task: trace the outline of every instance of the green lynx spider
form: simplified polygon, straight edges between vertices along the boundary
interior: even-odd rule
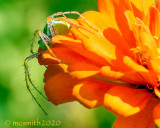
[[[62,63],[56,56],[52,51],[50,48],[51,46],[51,41],[52,37],[56,36],[57,35],[63,35],[68,34],[71,27],[78,28],[64,15],[69,14],[76,14],[80,17],[87,23],[89,27],[95,29],[97,31],[96,29],[92,27],[92,26],[80,13],[75,11],[70,11],[72,12],[59,12],[52,15],[47,18],[47,23],[45,27],[43,32],[39,30],[35,31],[33,39],[31,45],[30,51],[32,55],[26,58],[24,62],[25,74],[25,78],[26,86],[29,92],[35,101],[45,114],[47,115],[46,111],[43,108],[37,100],[31,91],[30,86],[30,85],[43,97],[48,101],[48,100],[36,87],[32,81],[30,75],[28,68],[28,61],[33,60],[31,59],[36,58],[40,55],[46,50],[50,50],[49,51],[54,58],[56,58],[60,65],[61,64],[63,67]],[[43,51],[38,52],[34,52],[33,49],[33,45],[35,41],[35,38],[37,34],[38,34],[40,38],[39,42],[38,40],[39,45]],[[61,16],[65,18],[67,20],[65,21],[61,20],[57,20],[59,19],[54,17],[57,16]],[[64,68],[67,72],[70,75],[75,79],[68,70]],[[85,29],[87,29],[80,25],[77,25]]]

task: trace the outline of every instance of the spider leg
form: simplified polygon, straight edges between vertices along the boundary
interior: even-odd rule
[[[51,18],[47,18],[46,22],[47,22],[49,28],[52,36],[53,38],[55,35],[55,33],[52,26],[51,22]]]
[[[59,12],[55,13],[50,16],[48,16],[54,18],[56,16],[63,15],[64,16],[66,14],[76,14],[80,16],[78,17],[80,17],[87,23],[89,27],[97,31],[99,31],[91,25],[79,12],[75,11],[69,11],[67,12]]]
[[[70,76],[74,79],[76,78],[64,67],[62,63],[52,51],[48,45],[46,41],[42,35],[42,32],[40,30],[38,33],[41,38],[43,41],[48,50],[54,58],[56,58],[60,65],[61,63],[62,66]]]
[[[35,42],[36,37],[38,34],[40,30],[36,30],[34,33],[34,37],[33,37],[30,49],[31,54],[33,55],[35,53],[37,53],[33,51],[33,47]],[[49,41],[50,43],[51,40],[48,36],[43,33],[42,32],[42,36],[47,40],[45,41]]]
[[[33,37],[30,49],[31,54],[32,54],[36,53],[33,51],[33,45],[35,41],[36,35],[38,34],[38,30],[37,29],[34,33],[34,37]]]
[[[41,52],[37,52],[39,53],[36,53],[26,58],[24,62],[25,74],[25,78],[26,86],[29,92],[35,101],[45,114],[47,115],[47,113],[46,112],[37,100],[31,91],[28,81],[30,82],[30,83],[37,92],[48,101],[49,101],[35,86],[32,81],[30,75],[28,68],[28,61],[32,60],[33,58],[37,57],[43,53]]]

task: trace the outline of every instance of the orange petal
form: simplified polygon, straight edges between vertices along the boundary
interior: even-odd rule
[[[111,44],[111,43],[106,40],[105,39],[103,36],[97,36],[93,34],[89,37],[87,37],[79,31],[73,28],[71,28],[71,31],[74,37],[74,38],[79,39],[81,40],[84,47],[85,48],[90,51],[95,53],[100,56],[105,58],[107,61],[111,61],[111,59],[116,59],[115,52],[115,46]]]
[[[65,46],[69,48],[80,55],[83,56],[96,64],[101,65],[103,65],[107,63],[103,58],[95,54],[84,49],[82,45],[80,40],[76,40],[72,38],[74,37],[70,35],[71,36],[62,35],[64,36],[60,35],[57,35],[59,36],[54,36],[56,37],[52,38],[52,42],[56,43],[60,43],[65,45]]]
[[[101,74],[109,79],[114,80],[118,80],[124,76],[125,75],[121,72],[116,71],[112,70],[110,66],[103,66],[101,69]]]
[[[145,14],[147,14],[149,10],[149,9],[151,6],[155,6],[155,0],[142,0],[143,2],[144,15]]]
[[[155,128],[155,126],[152,115],[153,109],[154,107],[157,103],[157,98],[153,97],[147,102],[147,103],[146,107],[138,113],[134,115],[127,117],[121,117],[123,116],[118,117],[113,126],[113,128]],[[159,111],[158,109],[157,112]]]
[[[158,127],[160,127],[160,103],[154,108],[153,113],[153,117],[155,122]]]
[[[120,86],[115,86],[111,88],[105,95],[104,103],[106,108],[107,109],[112,111],[116,114],[124,116],[129,116],[139,112],[140,111],[145,107],[146,103],[151,96],[151,94],[145,89],[136,89]]]
[[[98,35],[100,36],[94,35],[94,34],[89,36],[88,38],[76,29],[75,28],[71,28],[72,33],[75,38],[78,39],[82,40],[82,44],[86,50],[87,50],[94,53],[98,56],[102,57],[108,62],[107,65],[109,64],[120,70],[129,70],[125,67],[124,66],[123,59],[122,59],[124,55],[120,50],[119,50],[112,44],[108,41],[102,36]]]
[[[160,68],[159,64],[153,61],[151,61],[151,64],[153,69],[155,73],[160,75]]]
[[[126,45],[133,46],[134,43],[136,41],[134,39],[133,33],[129,30],[129,26],[128,27],[127,18],[126,18],[124,13],[126,10],[132,10],[131,4],[130,4],[129,0],[100,0],[98,1],[98,8],[99,8],[99,11],[106,15],[106,18],[111,20],[110,23],[107,22],[107,24],[109,24],[110,26],[107,28],[108,30],[105,31],[109,31],[109,29],[108,28],[113,28],[110,24],[114,24],[114,28],[116,31],[113,31],[113,29],[112,29],[112,34],[114,32],[114,34],[116,34],[114,37],[116,37],[116,39],[118,40],[116,35],[121,35],[125,41],[126,43]],[[118,32],[117,34],[115,32],[117,31]],[[120,37],[118,37],[120,39]],[[111,29],[110,30],[111,31]]]
[[[72,95],[72,90],[76,82],[69,74],[65,73],[61,73],[57,74],[52,77],[48,80],[47,81],[44,87],[45,92],[47,97],[52,103],[56,105],[61,104],[66,102],[70,102],[75,100],[75,99]]]
[[[48,65],[47,70],[45,72],[44,76],[44,80],[43,81],[45,82],[51,77],[54,75],[59,74],[57,73],[65,72],[67,68],[67,65],[63,64],[63,66],[59,64],[55,64],[51,65]],[[64,68],[65,68],[65,69],[64,70]]]
[[[98,74],[100,69],[98,66],[88,63],[80,62],[82,63],[76,63],[70,64],[68,68],[69,72],[71,72],[71,73],[75,78],[80,79],[84,79],[84,78],[92,76]]]
[[[149,28],[153,36],[155,36],[159,37],[160,35],[160,13],[157,8],[156,8],[152,6],[149,10],[149,11],[146,16],[145,15],[143,22],[144,20],[144,22]]]
[[[38,61],[40,65],[45,65],[54,64],[58,64],[57,58],[56,60],[51,54],[50,56],[50,54],[48,50],[44,52],[42,52],[44,53],[38,56]]]
[[[134,72],[135,72],[135,75],[133,75],[134,78],[136,74],[137,76],[137,78],[142,81],[143,84],[144,80],[148,81],[151,80],[152,81],[149,75],[149,71],[147,69],[133,61],[132,59],[126,56],[125,56],[123,60],[124,60],[124,62],[126,65],[127,66]]]
[[[101,72],[102,76],[108,79],[115,80],[125,81],[126,82],[136,84],[146,84],[146,80],[145,82],[144,79],[137,73],[133,71],[124,72],[120,72],[108,66],[103,66],[101,69],[100,74]]]
[[[129,50],[130,48],[135,46],[135,42],[134,41],[130,41],[130,42],[125,41],[124,37],[120,34],[122,33],[119,33],[116,29],[112,28],[106,28],[103,33],[104,37],[111,43],[116,46],[116,49],[121,50],[119,51],[123,52],[123,54],[130,56],[132,56],[131,52]],[[131,35],[130,38],[130,39],[134,40],[134,37],[133,39]]]
[[[160,0],[157,0],[156,7],[159,11],[160,13]]]
[[[123,47],[123,52],[129,50],[126,48],[128,48],[133,45],[132,42],[133,42],[132,37],[134,35],[130,36],[130,40],[127,40],[125,41],[124,37],[127,33],[128,32],[129,34],[128,30],[123,37],[123,35],[122,35],[118,27],[117,28],[117,24],[116,26],[113,21],[110,17],[105,17],[107,16],[102,13],[101,13],[94,11],[88,11],[84,13],[83,12],[82,16],[85,17],[86,20],[91,24],[93,28],[96,28],[101,35],[103,34],[107,40],[111,42],[113,44],[117,46],[117,48],[122,49]],[[83,26],[88,28],[88,26],[84,20],[83,21],[81,17],[78,18],[78,19],[81,25],[82,24]],[[122,25],[123,27],[125,26],[123,25]],[[128,26],[127,27],[128,29]]]
[[[131,0],[131,2],[134,14],[135,14],[135,16],[141,19],[143,19],[144,15],[147,14],[147,13],[149,9],[152,5],[155,5],[155,0]]]
[[[131,6],[129,0],[98,0],[98,5],[99,11],[105,14],[107,14],[108,17],[109,15],[112,19],[112,20],[114,19],[113,23],[114,22],[114,20],[115,22],[117,17],[115,16],[121,15],[122,17],[122,12],[123,14],[124,10],[130,10],[131,8]]]
[[[126,12],[125,10],[125,15],[127,18],[128,24],[131,31],[133,31],[133,25],[136,21],[136,19],[132,11],[128,10]]]
[[[79,24],[80,24],[89,29],[96,32],[94,29],[98,30],[98,32],[103,33],[103,32],[107,27],[112,26],[113,26],[113,22],[111,22],[111,19],[107,18],[104,14],[96,11],[87,11],[83,13],[82,16],[86,19],[89,24],[91,24],[92,28],[87,24],[85,20],[81,17],[78,18]]]
[[[149,84],[148,83],[152,85],[156,85],[157,81],[157,77],[155,73],[155,72],[149,70],[140,65],[139,65],[130,58],[126,56],[124,58],[124,62],[126,65],[127,66],[131,68],[136,74],[141,76],[144,80],[143,81],[145,80],[146,81],[145,84]]]
[[[84,13],[83,12],[82,16],[85,17],[86,20],[91,24],[93,28],[97,29],[99,34],[104,36],[108,41],[114,45],[116,45],[118,49],[120,49],[124,52],[126,52],[126,54],[130,54],[126,51],[128,51],[130,43],[126,43],[118,29],[113,23],[113,21],[109,18],[108,18],[102,13],[94,11],[88,11]],[[79,23],[83,25],[84,27],[88,28],[89,26],[80,16],[78,19]]]
[[[73,39],[73,36],[71,35],[56,35],[56,36],[52,38],[51,43],[56,44],[54,43],[59,43],[64,44],[64,45],[69,47],[70,45],[70,48],[74,47],[78,48],[82,48],[81,43],[81,42],[82,41]]]
[[[139,65],[130,58],[131,57],[126,56],[123,58],[125,65],[126,63],[126,66],[130,67],[133,71],[137,72],[141,72],[148,73],[149,71],[145,68],[143,66]]]
[[[134,24],[134,32],[137,42],[137,46],[141,48],[139,49],[143,49],[143,51],[142,51],[145,58],[148,59],[157,60],[158,54],[157,49],[157,45],[155,40],[151,34],[148,28],[148,27],[143,24]]]
[[[38,59],[39,59],[39,63],[45,65],[53,64],[57,64],[60,63],[56,60],[58,59],[62,62],[69,63],[80,62],[84,61],[88,61],[87,59],[82,56],[78,54],[72,50],[68,48],[61,44],[55,44],[53,49],[52,47],[51,49],[53,53],[54,53],[57,58],[56,58],[50,54],[52,53],[49,52],[49,50],[44,51],[42,55],[40,55]]]
[[[158,84],[154,86],[154,92],[157,97],[160,98],[160,89],[157,88],[157,86],[160,86]]]
[[[83,104],[85,106],[89,108],[97,107],[98,106],[103,105],[105,91],[106,92],[112,85],[109,84],[99,80],[100,81],[92,79],[91,79],[89,80],[82,81],[80,82],[76,85],[75,86],[73,90],[73,94],[79,102]]]

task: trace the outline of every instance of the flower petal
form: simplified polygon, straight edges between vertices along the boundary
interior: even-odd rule
[[[131,68],[135,73],[136,74],[137,74],[139,78],[140,75],[143,79],[143,82],[145,80],[146,81],[145,84],[151,83],[149,84],[154,85],[156,85],[157,81],[157,78],[153,72],[147,69],[133,61],[132,59],[126,56],[124,58],[124,62],[126,65],[127,66]],[[151,75],[152,77],[153,78],[150,77]]]
[[[141,50],[143,56],[147,63],[148,67],[148,69],[152,70],[153,69],[151,64],[150,61],[151,60],[157,63],[159,63],[158,56],[157,44],[155,40],[151,34],[148,28],[143,24],[135,24],[134,27],[134,32],[137,42],[137,47],[138,45]]]
[[[136,21],[136,17],[134,15],[132,11],[128,10],[126,12],[125,10],[125,15],[127,19],[129,27],[130,30],[133,31],[133,25]]]
[[[67,65],[63,64],[63,66],[60,64],[55,64],[51,65],[48,65],[47,70],[45,72],[44,76],[44,80],[43,81],[45,82],[49,79],[51,79],[49,78],[59,73],[64,72],[66,71],[67,67]],[[64,68],[65,68],[65,69],[64,70]]]
[[[74,37],[74,38],[82,40],[82,43],[84,47],[85,48],[90,51],[95,53],[100,56],[105,58],[107,61],[111,61],[111,59],[116,59],[115,52],[115,46],[106,41],[105,38],[102,36],[98,37],[100,36],[93,35],[87,38],[87,37],[80,33],[77,29],[71,28],[72,33]]]
[[[148,9],[152,6],[155,6],[155,0],[142,0],[143,2],[143,7],[145,16],[148,12],[150,10]],[[134,0],[132,0],[132,1],[133,1]]]
[[[151,64],[153,69],[156,74],[160,75],[160,69],[159,64],[153,61],[151,61]]]
[[[159,11],[160,13],[160,0],[157,0],[156,7]]]
[[[96,64],[101,65],[103,65],[107,63],[104,59],[96,54],[95,54],[84,49],[81,43],[81,40],[77,40],[73,39],[73,36],[69,35],[71,36],[58,35],[56,36],[53,38],[52,37],[52,42],[55,43],[59,43],[63,44],[68,48],[69,48],[80,55],[83,56]]]
[[[113,80],[117,80],[123,77],[124,75],[124,73],[116,71],[110,68],[112,67],[109,66],[103,66],[101,69],[101,73],[103,76],[108,78],[109,79]]]
[[[120,70],[126,71],[128,70],[127,67],[124,66],[123,59],[122,59],[124,55],[123,53],[112,44],[108,41],[102,36],[98,35],[100,36],[93,34],[88,37],[88,38],[78,30],[74,28],[71,28],[72,33],[75,38],[78,39],[82,40],[82,45],[83,45],[85,49],[98,55],[99,56],[104,58],[107,62],[106,64],[108,64],[108,63],[114,67]]]
[[[137,113],[145,107],[146,103],[150,97],[151,95],[150,93],[145,90],[147,89],[136,89],[120,86],[115,86],[111,88],[105,95],[104,103],[106,108],[107,109],[112,111],[116,114],[121,115],[126,117],[127,116],[133,115],[133,114]]]
[[[160,13],[157,8],[156,8],[152,6],[149,10],[149,11],[146,16],[145,15],[143,22],[144,20],[144,22],[149,28],[153,36],[155,36],[159,37],[160,35]]]
[[[160,127],[160,103],[154,108],[153,112],[153,116],[154,120],[158,127]]]
[[[102,75],[104,77],[108,79],[115,80],[125,81],[126,82],[136,84],[146,84],[146,80],[145,82],[144,80],[141,75],[140,75],[134,71],[122,72],[120,72],[114,69],[109,66],[103,66],[100,71],[100,72]]]
[[[69,74],[65,73],[60,73],[58,74],[57,74],[52,77],[48,80],[47,81],[44,87],[45,92],[47,97],[53,104],[58,105],[66,102],[70,102],[75,100],[75,99],[72,94],[72,90],[76,82]]]
[[[52,56],[50,52],[49,51],[49,50],[44,51],[42,54],[43,55],[40,55],[38,59],[39,59],[39,63],[42,65],[57,64],[59,64],[59,61],[57,60],[58,58],[61,62],[70,63],[79,62],[86,61],[84,62],[88,61],[87,59],[82,56],[78,54],[72,50],[68,48],[62,44],[55,44],[53,48],[51,48],[52,52],[56,55],[55,56]],[[55,57],[56,56],[56,59]]]
[[[139,65],[130,58],[131,57],[126,56],[123,58],[125,65],[126,63],[126,66],[130,67],[133,71],[137,72],[141,72],[148,73],[149,71],[145,68],[143,66]]]
[[[86,11],[88,12],[84,12],[82,15],[93,28],[90,27],[82,17],[80,17],[78,18],[79,24],[84,26],[85,27],[89,29],[89,28],[93,31],[94,29],[98,30],[97,32],[103,33],[103,32],[106,28],[110,26],[111,28],[111,26],[114,27],[114,25],[112,21],[111,23],[111,19],[107,18],[106,15],[105,15],[102,13],[95,11]]]
[[[114,24],[113,20],[109,17],[105,17],[107,16],[102,13],[101,13],[94,11],[88,11],[82,14],[82,16],[86,18],[85,19],[93,26],[91,27],[98,29],[98,33],[99,31],[108,41],[114,45],[116,45],[118,49],[120,49],[124,52],[128,54],[128,49],[133,46],[134,39],[131,37],[134,35],[132,34],[132,36],[130,35],[131,38],[129,38],[125,35],[127,35],[127,33],[131,33],[130,34],[132,33],[128,32],[130,30],[128,29],[127,29],[128,31],[126,32],[124,36],[121,33],[119,29],[116,24]],[[89,27],[88,26],[85,22],[80,16],[78,19],[80,23],[81,24],[85,27]],[[124,37],[125,36],[128,38],[129,39],[125,40],[126,38]],[[122,25],[123,27],[125,26],[123,25]],[[128,26],[126,27],[128,28]]]
[[[106,18],[110,20],[110,23],[107,22],[110,26],[105,30],[106,36],[107,37],[112,39],[112,41],[116,42],[112,36],[112,38],[107,36],[106,34],[110,34],[109,35],[114,33],[116,38],[119,43],[118,39],[120,39],[120,42],[125,42],[125,45],[133,46],[135,41],[134,38],[133,34],[129,29],[128,22],[127,24],[127,19],[124,13],[124,12],[128,10],[132,10],[131,3],[130,4],[129,0],[99,0],[98,3],[99,11],[106,15]],[[120,38],[120,36],[123,37],[124,41]],[[114,27],[112,26],[110,24],[114,24]],[[111,31],[113,31],[110,33],[108,32]],[[115,32],[117,31],[118,33]]]
[[[122,13],[123,15],[124,10],[131,10],[131,5],[129,1],[130,0],[98,0],[98,5],[99,11],[107,15],[108,17],[109,15],[111,19],[115,21],[117,20],[118,21],[117,15],[118,16],[119,14],[119,17],[123,18]]]
[[[114,124],[113,128],[155,128],[155,126],[152,115],[153,109],[156,104],[157,104],[155,100],[158,100],[154,97],[152,97],[147,103],[146,107],[138,113],[134,115],[128,117],[124,117],[122,116],[118,117]]]
[[[94,65],[95,64],[80,62],[82,63],[74,63],[70,65],[69,65],[68,69],[69,73],[70,71],[71,73],[75,78],[80,79],[84,79],[84,78],[92,76],[98,74],[100,69],[98,66]]]
[[[75,86],[73,90],[73,94],[79,102],[83,104],[85,106],[89,108],[97,107],[98,106],[103,105],[105,91],[106,92],[112,85],[109,84],[109,82],[107,83],[104,82],[99,80],[91,79],[89,80],[82,81],[80,82],[76,85]]]
[[[131,0],[131,2],[134,14],[135,14],[135,16],[141,19],[143,19],[144,15],[146,15],[149,9],[152,5],[155,5],[155,0]]]

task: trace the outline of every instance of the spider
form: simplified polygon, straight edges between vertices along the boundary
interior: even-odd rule
[[[76,14],[84,20],[88,25],[90,27],[96,30],[96,29],[92,27],[92,26],[79,12],[75,11],[71,11],[67,12],[59,12],[51,15],[47,17],[46,24],[44,28],[43,32],[39,30],[38,30],[34,32],[34,36],[32,41],[30,51],[32,55],[29,56],[25,59],[24,64],[25,74],[25,78],[26,86],[29,92],[35,101],[45,114],[47,115],[47,113],[43,108],[39,102],[37,100],[31,91],[30,86],[30,85],[43,97],[48,101],[48,100],[36,87],[32,81],[30,75],[28,68],[28,61],[33,60],[31,59],[36,58],[40,55],[45,51],[48,50],[54,58],[56,58],[58,62],[59,62],[69,75],[70,75],[75,79],[69,71],[64,67],[63,67],[62,63],[56,56],[52,51],[51,48],[53,44],[51,44],[51,40],[54,36],[59,35],[65,35],[69,33],[71,27],[77,28],[76,25],[69,20],[66,16],[66,14]],[[43,51],[35,52],[33,50],[33,45],[35,41],[35,37],[38,35],[39,35],[40,39],[38,42],[39,45],[42,50]],[[83,28],[83,26],[79,25],[78,26]],[[62,16],[60,17],[56,18],[58,17],[56,16]],[[65,19],[64,21],[62,18],[62,17]],[[85,27],[84,29],[86,29]]]

